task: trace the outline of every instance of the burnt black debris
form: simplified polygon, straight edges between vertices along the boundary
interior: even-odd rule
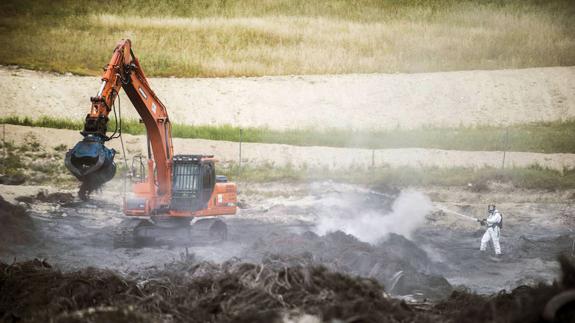
[[[233,260],[220,264],[194,261],[193,257],[169,264],[161,270],[151,269],[131,277],[123,277],[111,271],[91,268],[66,273],[54,268],[44,261],[36,260],[11,264],[0,263],[0,320],[4,322],[28,321],[35,322],[103,322],[276,322],[287,316],[295,317],[305,314],[314,315],[324,321],[339,320],[350,322],[543,322],[543,312],[547,304],[558,295],[573,290],[574,265],[572,259],[565,256],[560,259],[563,272],[561,281],[549,285],[521,286],[508,293],[504,291],[494,295],[483,296],[461,291],[454,291],[448,299],[434,305],[409,304],[387,296],[382,285],[375,280],[333,272],[321,266],[289,265],[295,259],[270,258],[257,265]],[[573,322],[575,315],[569,302],[555,311],[554,322]]]
[[[87,201],[92,193],[99,190],[104,183],[95,181],[88,180],[84,180],[81,184],[79,188],[78,195],[79,198],[84,201]]]
[[[352,322],[410,322],[419,315],[403,302],[387,298],[382,287],[376,281],[332,272],[323,267],[283,266],[277,262],[260,265],[230,261],[223,264],[184,262],[175,263],[160,271],[148,272],[145,277],[126,279],[109,271],[90,268],[74,272],[64,273],[39,260],[10,264],[0,263],[0,319],[7,322],[26,321],[48,321],[51,317],[56,322],[73,322],[82,313],[97,313],[98,317],[119,313],[114,322],[157,322],[168,319],[178,322],[272,322],[280,320],[283,315],[296,315],[305,313],[318,316],[324,320],[343,319]]]
[[[70,203],[74,200],[74,196],[72,194],[68,193],[57,192],[53,193],[47,193],[44,191],[40,191],[34,196],[20,196],[16,198],[17,201],[29,204],[32,204],[36,202],[53,203],[57,204],[66,205]]]
[[[413,298],[421,300],[425,299],[438,300],[449,296],[453,289],[447,280],[438,274],[443,269],[441,265],[430,260],[426,253],[413,242],[400,235],[391,233],[385,240],[373,245],[360,241],[355,237],[337,230],[320,237],[311,231],[301,234],[275,232],[256,241],[244,257],[258,263],[262,257],[273,255],[290,255],[295,261],[291,264],[302,263],[310,265],[323,265],[332,270],[360,276],[373,278],[386,286],[390,294],[397,296],[409,295]]]
[[[36,229],[33,221],[27,214],[25,209],[18,205],[14,205],[6,201],[0,196],[0,251],[11,246],[17,245],[30,244],[36,242]]]

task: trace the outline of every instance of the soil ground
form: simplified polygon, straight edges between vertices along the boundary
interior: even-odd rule
[[[366,242],[366,237],[373,233],[358,234],[350,231],[350,221],[367,221],[365,215],[372,214],[379,219],[391,216],[399,207],[391,204],[400,193],[393,190],[374,190],[359,186],[329,182],[290,185],[273,183],[240,188],[243,207],[237,215],[225,218],[229,228],[229,241],[209,246],[197,241],[182,244],[165,244],[136,249],[114,247],[113,236],[125,218],[121,211],[121,184],[115,181],[89,202],[81,202],[71,194],[67,197],[54,189],[29,186],[0,186],[3,197],[9,202],[18,203],[28,210],[36,229],[36,244],[13,244],[1,253],[0,260],[7,262],[37,258],[45,259],[63,269],[70,270],[93,266],[111,269],[122,273],[139,272],[151,267],[158,268],[192,254],[199,259],[220,263],[235,258],[257,263],[267,256],[274,254],[312,260],[329,268],[356,275],[374,277],[384,284],[392,294],[414,299],[446,297],[453,287],[463,286],[479,293],[493,293],[503,289],[509,290],[520,285],[551,281],[558,275],[557,254],[571,253],[575,236],[573,229],[573,203],[565,198],[565,193],[514,192],[505,194],[505,189],[485,194],[445,189],[422,190],[420,194],[432,197],[432,211],[414,225],[404,230],[396,223],[385,226],[376,220],[373,224],[377,239]],[[483,218],[489,194],[498,195],[498,206],[505,216],[505,227],[502,234],[503,259],[496,261],[478,251],[479,242],[484,231],[477,222],[438,210],[444,208]],[[320,223],[325,220],[342,219],[339,230],[357,235],[337,235],[321,232]],[[412,222],[418,210],[408,209],[399,215],[399,221]],[[420,283],[416,287],[408,283],[417,278]]]
[[[550,67],[512,70],[446,72],[411,74],[366,74],[240,78],[181,79],[171,78],[150,78],[151,86],[168,108],[171,118],[185,124],[202,125],[228,124],[241,127],[269,127],[273,129],[319,128],[377,129],[451,126],[455,127],[484,124],[502,125],[540,121],[552,121],[575,117],[575,67]],[[16,115],[36,118],[44,115],[82,120],[90,107],[89,97],[95,95],[100,83],[98,78],[54,74],[0,66],[0,84],[3,94],[0,100],[0,116]],[[122,109],[126,117],[139,118],[133,109]],[[121,100],[125,108],[131,104],[123,94]]]

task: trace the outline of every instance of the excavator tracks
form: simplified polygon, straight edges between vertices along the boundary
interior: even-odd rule
[[[217,218],[203,219],[199,219],[191,224],[189,219],[156,219],[147,220],[139,219],[126,219],[119,225],[115,233],[113,242],[114,248],[139,248],[155,246],[201,245],[214,244],[220,243],[227,240],[228,236],[227,224],[222,220]]]

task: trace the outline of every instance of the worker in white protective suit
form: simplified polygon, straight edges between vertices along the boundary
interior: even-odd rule
[[[500,236],[500,232],[502,228],[503,222],[502,214],[497,210],[495,205],[488,205],[488,217],[482,220],[478,220],[481,224],[486,226],[487,228],[481,240],[480,251],[486,251],[487,245],[491,240],[492,242],[496,256],[501,255]]]

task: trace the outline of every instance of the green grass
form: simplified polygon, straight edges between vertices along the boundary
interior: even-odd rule
[[[0,124],[7,124],[37,127],[60,129],[79,130],[83,129],[83,121],[60,118],[42,117],[38,119],[33,119],[26,117],[11,116],[7,117],[0,117]]]
[[[384,183],[388,185],[402,187],[465,187],[472,191],[481,192],[489,190],[489,183],[503,183],[510,184],[519,189],[534,189],[550,191],[575,189],[575,169],[569,169],[558,171],[535,166],[524,168],[513,168],[501,169],[486,167],[477,169],[460,167],[450,168],[424,167],[417,167],[377,168],[369,170],[360,168],[347,170],[309,169],[300,169],[288,166],[282,167],[268,165],[253,167],[243,165],[240,173],[236,164],[231,164],[226,167],[218,166],[218,173],[226,175],[232,180],[239,180],[247,182],[260,182],[281,181],[304,182],[323,180],[331,180],[351,183],[373,185]]]
[[[0,144],[2,151],[0,162],[0,175],[7,175],[11,176],[20,174],[21,170],[24,166],[22,159],[20,154],[12,149],[13,146],[8,143],[4,143],[0,142]]]
[[[575,65],[575,2],[571,0],[498,0],[476,1],[441,0],[360,0],[280,0],[270,1],[248,0],[193,1],[179,0],[128,0],[106,1],[72,0],[3,0],[0,5],[0,64],[15,64],[29,68],[98,76],[110,57],[115,43],[122,38],[131,38],[134,42],[134,49],[148,75],[188,77],[243,76],[302,74],[397,72],[421,72],[474,69],[491,69]]]
[[[0,141],[0,175],[2,178],[0,182],[16,183],[69,185],[75,181],[69,171],[65,168],[63,160],[63,155],[61,150],[48,151],[41,145],[36,137],[32,135],[27,135],[22,144],[16,145],[11,142],[4,142]]]
[[[312,129],[274,130],[263,128],[242,128],[242,142],[285,144],[303,146],[320,146],[366,148],[373,149],[396,148],[428,148],[473,151],[497,151],[501,150],[550,153],[575,153],[575,119],[566,121],[542,122],[510,126],[506,129],[486,126],[451,128],[424,128],[408,130],[397,129],[385,131],[357,131],[341,129],[318,130]],[[173,137],[233,141],[238,142],[240,138],[240,129],[229,125],[217,126],[196,126],[180,124],[173,124]],[[44,117],[33,119],[26,117],[0,117],[0,123],[28,126],[62,129],[79,130],[83,129],[83,122],[78,120]],[[140,135],[145,133],[144,125],[135,120],[123,120],[123,133]],[[109,131],[114,130],[115,120],[110,120]]]

